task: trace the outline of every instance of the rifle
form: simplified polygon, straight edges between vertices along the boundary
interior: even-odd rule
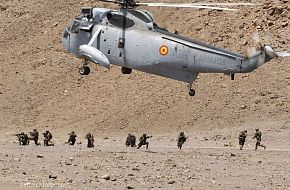
[[[17,136],[17,137],[20,142],[21,137],[22,139],[21,135],[23,134],[14,134],[11,136]]]

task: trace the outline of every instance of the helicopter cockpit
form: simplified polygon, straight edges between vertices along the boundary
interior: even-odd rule
[[[116,27],[123,28],[130,28],[134,26],[134,28],[144,29],[148,29],[150,30],[154,29],[153,18],[152,14],[144,10],[137,10],[119,9],[118,11],[104,8],[82,8],[80,16],[77,16],[67,29],[68,32],[73,33],[79,33],[79,30],[91,31],[93,25],[100,23],[105,24],[106,22]]]
[[[90,31],[94,23],[92,22],[94,21],[93,14],[93,9],[91,8],[82,8],[81,15],[76,17],[68,29],[70,29],[68,30],[73,33],[77,33],[80,31],[78,30]]]

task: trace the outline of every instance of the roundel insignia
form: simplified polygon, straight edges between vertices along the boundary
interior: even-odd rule
[[[164,56],[165,55],[167,55],[168,51],[168,47],[166,45],[162,45],[159,49],[159,53]]]

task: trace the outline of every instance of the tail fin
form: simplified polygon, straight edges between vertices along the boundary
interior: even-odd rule
[[[244,73],[250,72],[254,70],[267,62],[268,62],[273,59],[279,57],[290,57],[290,53],[284,52],[276,52],[269,46],[263,46],[261,49],[254,54],[247,58],[242,61],[241,68],[241,72]]]

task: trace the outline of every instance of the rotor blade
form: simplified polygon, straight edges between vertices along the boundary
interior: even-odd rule
[[[256,44],[258,44],[261,40],[258,32],[255,32],[252,37],[253,42]]]
[[[102,2],[115,3],[119,3],[119,1],[117,0],[98,0]]]
[[[184,8],[188,8],[205,9],[220,10],[235,11],[238,9],[234,9],[219,7],[205,6],[199,5],[183,4],[174,4],[158,3],[137,3],[137,5],[147,6],[152,7],[167,7]]]
[[[170,5],[179,7],[180,6],[255,6],[260,4],[248,3],[137,3],[138,5],[157,6],[166,6],[166,5],[170,6]]]

